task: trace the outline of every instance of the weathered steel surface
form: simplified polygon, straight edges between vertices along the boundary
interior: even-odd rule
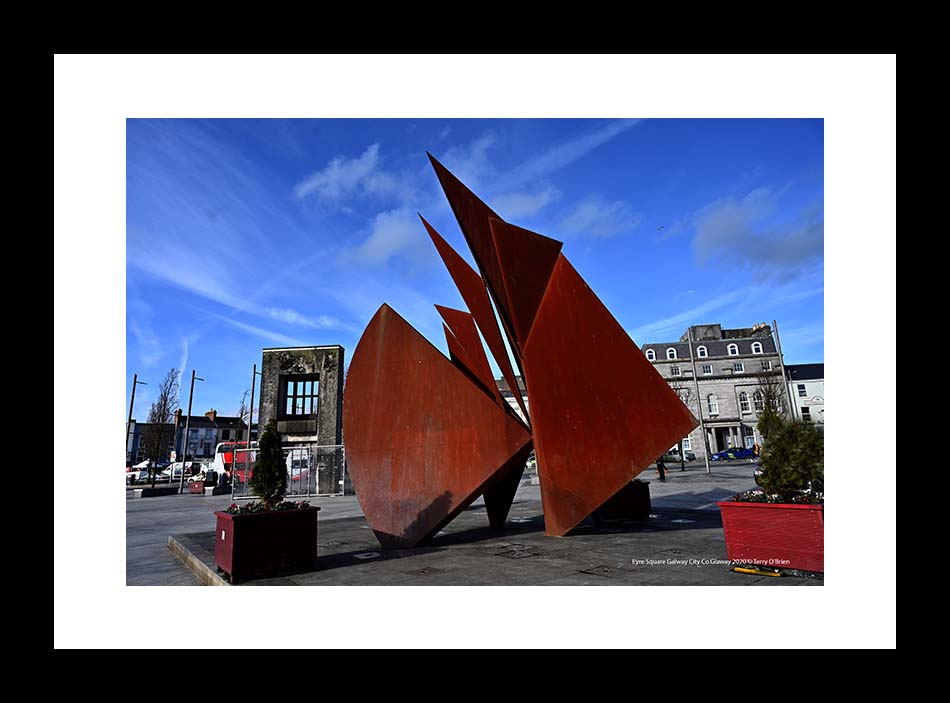
[[[528,383],[546,532],[561,537],[609,499],[641,471],[697,425],[696,420],[564,256],[560,254],[524,348],[523,363]]]
[[[494,392],[493,398],[503,409],[520,422],[521,421],[500,394],[493,376],[473,318],[468,312],[436,305],[438,311],[445,322],[445,335],[453,363],[464,369],[478,385],[489,393]],[[490,524],[493,529],[502,529],[524,472],[525,464],[528,454],[533,446],[529,446],[523,457],[513,463],[513,468],[484,493],[484,500]]]
[[[526,342],[537,311],[562,247],[562,242],[547,237],[493,218],[490,224],[515,336],[514,348],[518,349],[519,357]]]
[[[531,434],[386,304],[382,306],[367,326],[352,358],[344,394],[344,417],[348,465],[356,493],[367,521],[385,548],[410,548],[425,542],[480,495],[521,466],[531,449]]]
[[[496,213],[429,153],[429,158],[462,232],[491,294],[503,323],[508,328],[510,321],[508,313],[509,307],[491,231],[489,222],[492,218],[502,220],[501,216]]]
[[[453,362],[457,356],[460,362],[466,369],[496,400],[500,406],[507,406],[499,391],[493,375],[472,315],[466,311],[435,305],[447,328],[445,334],[450,353],[453,357]]]
[[[426,220],[419,216],[481,332],[489,349],[509,387],[514,391],[518,388],[501,333],[498,327],[484,281]],[[520,394],[515,391],[515,398],[525,417],[529,417]]]

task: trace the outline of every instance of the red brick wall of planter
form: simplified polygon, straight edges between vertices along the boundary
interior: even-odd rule
[[[823,573],[823,505],[759,503],[724,501],[716,503],[720,507],[728,557],[732,561],[758,565]]]
[[[279,571],[313,567],[317,556],[317,518],[320,507],[307,508],[236,515],[216,510],[217,523],[215,539],[215,557],[218,568],[230,576],[232,582],[258,576],[264,576]]]

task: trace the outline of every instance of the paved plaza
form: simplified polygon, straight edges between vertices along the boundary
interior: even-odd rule
[[[650,481],[653,509],[650,519],[634,523],[595,523],[588,518],[564,538],[545,537],[539,487],[526,482],[518,489],[505,532],[490,531],[482,500],[475,501],[425,547],[409,550],[382,550],[368,526],[354,496],[317,498],[310,501],[322,508],[319,519],[318,558],[315,570],[250,581],[239,585],[760,585],[823,585],[823,579],[791,576],[775,577],[736,573],[728,566],[720,517],[716,502],[753,486],[750,463],[713,464],[709,476],[701,463],[688,464],[684,473],[674,466],[664,484],[656,480],[656,472],[649,468],[640,478]],[[200,585],[214,573],[214,512],[230,504],[230,496],[184,495],[127,499],[127,585]],[[186,555],[190,569],[171,549]]]

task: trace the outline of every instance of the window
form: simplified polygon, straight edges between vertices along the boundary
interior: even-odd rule
[[[666,356],[667,360],[675,360],[677,357],[676,349],[671,347],[666,350]]]
[[[753,354],[763,354],[763,349],[762,344],[759,342],[753,342],[751,349]]]
[[[671,365],[670,370],[671,376],[681,376],[681,371],[680,366],[676,365]]]
[[[707,396],[707,400],[708,410],[710,415],[719,415],[719,409],[717,396],[714,394],[710,394]]]
[[[772,371],[772,360],[764,360],[760,362],[761,370],[766,371]]]
[[[649,348],[646,352],[646,358],[650,361],[655,361],[656,359],[655,351]]]
[[[740,413],[747,414],[751,412],[750,405],[747,393],[743,391],[739,393],[739,399]]]
[[[284,394],[284,416],[308,416],[316,413],[318,406],[318,390],[319,384],[317,376],[295,376],[282,379]]]
[[[744,373],[745,369],[744,366],[744,362],[734,362],[733,367],[733,373]]]
[[[764,403],[762,395],[758,390],[753,393],[753,407],[756,412],[760,412],[764,410]]]
[[[810,408],[806,406],[801,408],[802,419],[806,422],[811,422]]]
[[[707,347],[705,346],[699,346],[697,349],[697,356],[700,358],[704,358],[708,357]]]
[[[224,441],[231,439],[231,433],[230,429],[222,429],[221,434],[221,440]]]
[[[239,440],[243,440],[244,438],[244,433],[243,429],[238,429],[236,432],[236,439]]]
[[[727,354],[730,356],[736,356],[739,354],[738,345],[734,343],[727,345]]]
[[[710,364],[703,364],[702,367],[702,373],[705,375],[711,375],[713,371],[712,369],[712,365]]]
[[[797,384],[797,389],[798,397],[807,397],[806,387],[805,384]]]
[[[682,438],[682,448],[684,451],[689,450],[691,450],[691,438],[689,436]]]

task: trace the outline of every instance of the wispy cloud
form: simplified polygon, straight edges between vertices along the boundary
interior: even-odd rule
[[[749,300],[777,315],[805,300],[823,295],[823,269],[818,269],[784,282],[776,279],[737,288],[710,299],[685,311],[636,327],[630,331],[631,337],[639,343],[664,341],[682,334],[688,325],[700,323],[717,315],[730,314],[739,305],[749,310]]]
[[[506,179],[506,183],[522,183],[537,180],[565,167],[583,157],[595,149],[636,125],[641,120],[635,119],[623,119],[609,122],[605,125],[573,139],[553,145],[539,154],[529,159],[514,169],[510,176]]]
[[[291,308],[268,308],[264,311],[272,318],[288,324],[309,327],[319,329],[342,329],[348,327],[337,318],[327,315],[320,315],[315,317],[307,316]]]
[[[803,325],[794,325],[780,330],[783,347],[787,347],[788,345],[805,346],[823,342],[825,333],[824,328],[824,322],[821,320]]]
[[[577,235],[588,235],[598,237],[606,237],[634,231],[641,223],[643,214],[635,211],[624,201],[609,202],[598,195],[590,195],[583,200],[559,223],[559,229],[568,234]]]
[[[690,289],[676,294],[672,297],[672,301],[676,302],[684,298],[696,294],[696,290]]]
[[[179,390],[178,407],[181,407],[182,403],[181,401],[183,393],[183,381],[186,376],[186,370],[189,354],[189,339],[186,337],[182,337],[180,341],[181,343],[181,350],[178,367],[179,375]]]
[[[468,143],[454,146],[444,152],[439,159],[444,165],[471,188],[477,188],[485,181],[494,174],[494,169],[488,157],[488,150],[497,143],[498,139],[494,133],[488,132]]]
[[[377,143],[369,146],[359,158],[350,158],[339,156],[331,160],[325,168],[309,175],[294,187],[294,195],[299,201],[313,195],[322,203],[339,206],[350,198],[391,198],[402,200],[412,196],[412,190],[406,178],[381,168],[379,152],[381,146]]]
[[[823,213],[820,203],[813,204],[800,210],[796,216],[776,219],[780,200],[789,188],[777,189],[765,186],[757,188],[740,198],[730,196],[717,199],[687,217],[685,221],[674,225],[669,236],[690,229],[695,232],[692,246],[697,262],[702,265],[723,261],[754,268],[762,275],[798,269],[801,265],[818,260],[823,254]]]
[[[138,349],[140,362],[146,369],[154,366],[163,355],[163,350],[161,342],[158,336],[154,331],[151,324],[151,307],[139,298],[130,296],[127,301],[127,324],[129,329],[136,341]]]
[[[224,316],[211,314],[216,318],[236,328],[265,340],[280,344],[294,346],[305,346],[306,343],[298,339],[263,328],[240,322]]]
[[[395,256],[410,253],[416,244],[426,241],[411,213],[417,210],[428,215],[445,208],[445,202],[433,176],[427,168],[415,174],[389,174],[379,167],[379,145],[373,144],[358,158],[337,157],[325,168],[302,181],[294,191],[297,198],[313,195],[344,209],[347,203],[367,196],[388,197],[399,206],[376,213],[366,239],[357,245],[346,248],[340,255],[340,262],[357,262],[369,265],[383,265]],[[490,158],[493,148],[502,143],[503,136],[489,131],[466,143],[455,145],[436,155],[453,173],[482,196],[504,217],[514,219],[533,216],[560,197],[559,191],[543,179],[569,165],[634,126],[639,120],[613,120],[568,140],[551,145],[503,175],[499,175]],[[635,229],[640,216],[622,202],[593,204],[603,206],[598,220],[580,210],[567,219],[567,228],[583,226],[587,234],[606,236]],[[398,180],[399,188],[394,185],[393,179]]]
[[[370,265],[383,264],[395,255],[415,245],[421,245],[425,240],[425,234],[417,215],[407,208],[397,209],[378,213],[375,217],[369,237],[356,247],[346,248],[340,253],[340,261],[344,263],[353,262]]]
[[[705,315],[715,312],[735,303],[746,295],[746,290],[737,289],[707,301],[683,312],[637,327],[630,332],[632,338],[639,344],[656,341],[661,341],[672,333],[678,335],[683,332],[687,325],[701,319]]]
[[[492,198],[492,208],[507,220],[514,220],[534,215],[559,198],[561,193],[552,185],[548,184],[529,191],[507,193]]]

